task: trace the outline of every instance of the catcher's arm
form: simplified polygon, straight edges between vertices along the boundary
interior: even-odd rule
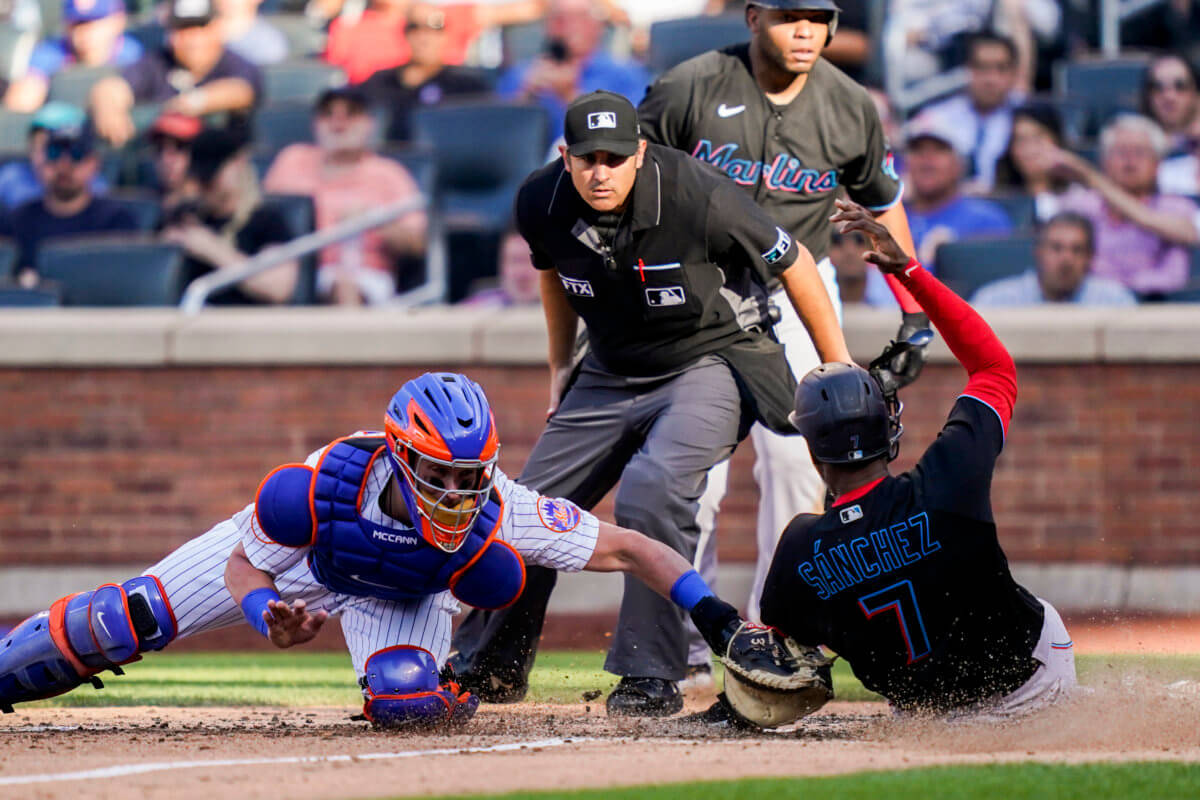
[[[302,598],[290,605],[281,599],[270,574],[257,568],[249,561],[243,545],[239,543],[234,549],[226,563],[225,582],[231,595],[240,606],[249,623],[280,649],[311,641],[316,635],[329,615],[323,610],[310,615]]]

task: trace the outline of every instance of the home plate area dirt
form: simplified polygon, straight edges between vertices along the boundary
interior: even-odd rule
[[[895,719],[881,703],[833,703],[789,733],[743,736],[703,729],[680,720],[618,720],[605,717],[602,701],[564,705],[484,706],[466,729],[420,734],[375,731],[342,708],[120,708],[23,710],[0,718],[0,798],[172,798],[176,800],[233,800],[243,798],[357,798],[592,787],[760,776],[816,775],[933,765],[1035,760],[1068,763],[1099,761],[1158,760],[1200,762],[1200,691],[1195,684],[1164,685],[1128,675],[1085,691],[1068,702],[1030,719],[1006,723]],[[711,695],[689,698],[687,711],[701,710],[712,700]]]

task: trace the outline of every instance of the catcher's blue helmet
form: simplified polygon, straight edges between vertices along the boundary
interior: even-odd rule
[[[401,492],[413,523],[429,543],[447,552],[456,552],[465,541],[493,485],[499,445],[494,418],[482,387],[462,375],[451,373],[428,373],[406,383],[394,396],[386,412],[385,429],[389,454],[398,477]]]
[[[899,440],[903,430],[899,420],[901,408],[898,403],[892,405],[884,396],[880,385],[870,373],[857,365],[842,363],[826,363],[810,371],[798,385],[795,396],[795,409],[789,416],[790,421],[806,439],[814,461],[835,464],[858,464],[886,455],[890,461],[898,454]]]

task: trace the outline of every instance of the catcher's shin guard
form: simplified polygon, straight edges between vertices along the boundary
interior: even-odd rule
[[[89,681],[97,688],[104,686],[96,674],[106,669],[122,675],[120,665],[141,659],[139,653],[164,648],[176,636],[177,624],[160,583],[152,576],[141,576],[120,584],[106,584],[95,590],[64,597],[52,604],[50,609],[27,619],[0,641],[0,710],[10,714],[14,703],[42,699],[61,694]]]
[[[480,701],[469,692],[464,692],[453,682],[441,683],[435,659],[428,651],[414,646],[401,645],[377,651],[366,660],[364,677],[360,681],[365,699],[364,716],[376,726],[385,728],[430,727],[445,723],[462,724],[472,718]]]

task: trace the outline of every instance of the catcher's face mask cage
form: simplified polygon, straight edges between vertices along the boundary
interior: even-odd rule
[[[430,527],[433,544],[446,552],[455,552],[463,545],[494,484],[495,468],[499,453],[486,460],[468,459],[447,460],[424,454],[398,443],[399,449],[393,455],[403,477],[402,491],[407,491],[414,501],[411,505]]]
[[[499,446],[494,419],[481,388],[463,376],[450,373],[432,373],[408,382],[394,397],[384,421],[389,455],[397,476],[399,488],[413,524],[430,544],[448,553],[461,549],[493,487]]]

